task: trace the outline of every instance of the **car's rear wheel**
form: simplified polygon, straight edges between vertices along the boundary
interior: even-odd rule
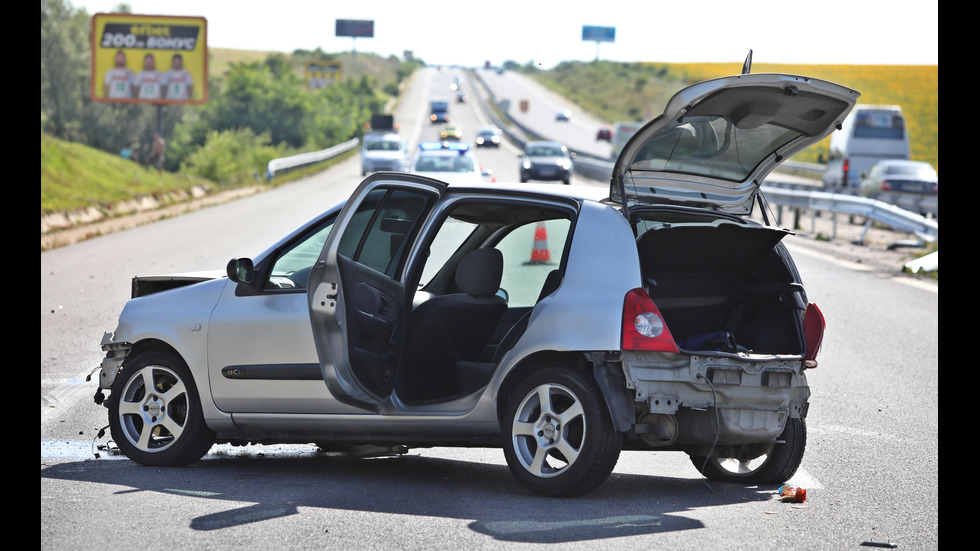
[[[534,372],[515,389],[507,406],[504,420],[506,441],[504,447],[505,456],[512,473],[523,485],[540,494],[550,496],[571,496],[585,494],[595,489],[606,480],[617,462],[621,447],[620,435],[615,431],[600,390],[594,379],[587,374],[566,367],[553,367]]]
[[[740,457],[712,457],[707,460],[703,457],[691,456],[692,463],[709,480],[750,484],[778,484],[784,482],[793,476],[801,463],[804,454],[806,441],[806,427],[804,418],[790,418],[777,442],[760,447],[748,446],[744,447]]]
[[[184,465],[200,459],[212,446],[215,436],[205,424],[197,391],[187,366],[178,356],[168,352],[150,351],[131,359],[117,375],[109,399],[109,420],[112,438],[127,457],[141,464],[155,466],[169,466]]]

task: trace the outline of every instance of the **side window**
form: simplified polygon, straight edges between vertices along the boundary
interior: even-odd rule
[[[338,253],[374,270],[394,278],[400,268],[400,263],[404,255],[405,238],[410,237],[418,227],[419,218],[424,212],[428,197],[422,193],[408,190],[393,190],[378,188],[369,193],[359,206],[352,221],[341,238],[338,248]]]
[[[513,230],[496,245],[504,256],[504,268],[501,286],[509,295],[509,307],[530,307],[536,303],[548,274],[559,267],[570,227],[570,221],[566,219],[553,219],[545,221],[528,223]]]
[[[323,245],[333,225],[335,217],[331,217],[313,231],[302,238],[289,248],[283,251],[275,261],[265,286],[266,289],[305,289],[310,270],[320,254]]]

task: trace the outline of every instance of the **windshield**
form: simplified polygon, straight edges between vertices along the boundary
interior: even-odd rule
[[[536,156],[545,157],[557,157],[564,156],[564,153],[562,149],[557,147],[541,146],[533,146],[528,148],[525,152],[526,156],[538,157]]]
[[[396,141],[383,141],[380,140],[376,141],[368,141],[365,145],[366,149],[370,151],[398,151],[400,148],[400,143]]]
[[[900,175],[907,176],[913,176],[923,178],[936,177],[936,173],[930,165],[924,164],[905,164],[901,165],[888,165],[885,169],[885,173],[892,176],[896,176]]]

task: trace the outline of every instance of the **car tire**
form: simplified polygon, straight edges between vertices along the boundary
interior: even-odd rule
[[[801,464],[806,444],[806,427],[804,418],[790,418],[777,442],[764,447],[762,454],[754,458],[712,458],[708,460],[703,457],[691,456],[692,463],[708,480],[748,484],[779,484],[791,478]]]
[[[621,437],[614,427],[597,381],[587,373],[564,367],[550,367],[532,373],[512,392],[504,418],[504,454],[509,467],[519,482],[536,493],[547,496],[576,496],[591,492],[607,479],[618,460],[621,448]]]
[[[204,421],[201,404],[196,387],[185,362],[176,355],[165,351],[149,351],[129,360],[115,378],[108,403],[110,428],[113,439],[123,453],[137,463],[152,466],[177,466],[189,464],[203,457],[214,443],[215,437]]]

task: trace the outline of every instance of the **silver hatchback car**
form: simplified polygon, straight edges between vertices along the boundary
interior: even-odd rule
[[[516,479],[532,491],[549,496],[581,495],[598,487],[612,472],[622,449],[682,451],[708,479],[761,484],[783,482],[795,472],[804,454],[809,391],[805,370],[815,367],[824,327],[823,316],[807,298],[796,268],[781,240],[792,232],[748,221],[765,175],[783,159],[828,135],[849,113],[859,93],[835,84],[794,75],[756,74],[707,81],[683,90],[622,149],[609,188],[527,185],[450,185],[421,175],[381,173],[367,177],[345,203],[329,210],[253,259],[232,259],[224,277],[138,277],[114,332],[105,334],[97,402],[107,406],[112,438],[130,459],[148,465],[182,465],[201,459],[215,443],[313,443],[332,449],[370,445],[398,451],[409,447],[464,446],[501,448]]]

